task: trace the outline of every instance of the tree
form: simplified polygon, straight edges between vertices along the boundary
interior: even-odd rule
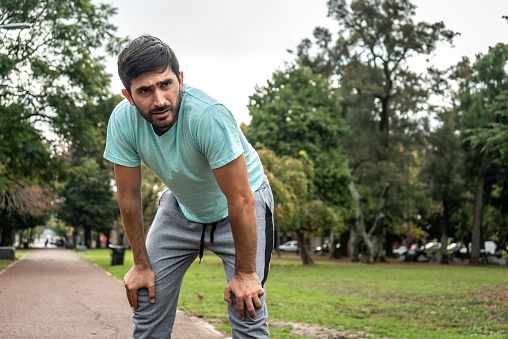
[[[472,232],[471,264],[478,264],[482,239],[482,219],[487,191],[493,187],[495,181],[495,174],[506,167],[494,160],[499,157],[503,147],[492,147],[499,139],[495,134],[505,121],[501,111],[505,110],[506,105],[504,95],[508,89],[508,74],[505,68],[508,60],[508,45],[500,43],[490,48],[486,55],[478,55],[476,60],[472,65],[466,57],[456,68],[456,73],[460,82],[460,88],[457,94],[458,105],[462,134],[468,157],[466,161],[469,177],[474,189],[474,212]],[[486,128],[492,129],[490,137],[485,138]]]
[[[86,158],[80,166],[75,166],[71,173],[71,179],[62,192],[62,201],[59,213],[59,218],[75,228],[83,227],[85,238],[85,245],[91,248],[91,233],[92,229],[105,232],[107,236],[112,226],[113,221],[119,213],[118,205],[114,199],[109,177],[99,166],[93,159]]]
[[[340,86],[337,89],[343,99],[344,116],[351,129],[351,134],[343,139],[352,171],[352,179],[356,181],[354,186],[365,202],[365,218],[372,226],[377,219],[381,224],[374,242],[366,241],[378,249],[381,243],[386,221],[398,219],[407,207],[399,201],[411,198],[412,192],[403,192],[411,186],[405,180],[411,177],[409,170],[413,166],[411,153],[420,147],[425,120],[417,115],[424,109],[431,89],[436,84],[431,76],[421,75],[411,71],[408,66],[408,61],[411,57],[431,54],[439,43],[444,41],[451,42],[456,33],[446,30],[443,22],[431,23],[421,22],[415,23],[412,18],[415,14],[415,6],[406,0],[328,0],[328,15],[340,23],[336,41],[332,43],[333,35],[328,29],[319,27],[314,30],[314,42],[308,39],[302,41],[296,52],[298,61],[319,73],[334,78]],[[384,198],[384,218],[379,221],[377,200],[385,191],[387,182],[390,186],[390,194]],[[318,50],[317,54],[311,55],[314,45]],[[374,255],[375,260],[383,260],[383,256]]]
[[[91,230],[106,234],[108,244],[110,233],[113,226],[115,217],[119,216],[119,211],[113,191],[112,180],[114,176],[111,164],[103,158],[103,154],[106,142],[107,132],[107,123],[110,114],[114,108],[123,98],[119,95],[113,95],[105,100],[100,101],[97,105],[87,105],[82,108],[88,115],[97,117],[93,135],[94,139],[87,148],[82,144],[72,144],[69,148],[69,152],[65,156],[71,168],[70,173],[71,180],[60,190],[62,205],[61,203],[60,218],[73,226],[75,230],[81,225],[85,231],[85,245],[89,247],[91,243]],[[76,245],[75,238],[73,242]]]
[[[5,0],[0,2],[0,24],[16,22],[29,22],[33,24],[32,29],[5,31],[0,32],[0,189],[7,196],[20,186],[51,185],[55,180],[66,180],[66,163],[61,155],[70,148],[79,145],[83,148],[91,146],[95,140],[96,128],[100,119],[96,114],[89,113],[99,111],[91,109],[109,98],[110,75],[105,70],[104,59],[106,54],[115,52],[123,41],[114,35],[116,28],[109,22],[116,9],[106,4],[96,5],[88,0],[53,1],[49,0]]]
[[[468,141],[470,141],[472,146],[477,148],[480,147],[482,152],[490,152],[499,154],[501,161],[508,161],[508,104],[507,106],[508,98],[508,90],[500,90],[499,95],[495,97],[495,99],[491,106],[495,116],[496,122],[491,123],[485,127],[474,128]]]
[[[261,147],[258,151],[271,186],[275,202],[274,223],[289,231],[293,231],[297,234],[300,256],[304,265],[313,263],[306,245],[308,235],[316,234],[330,228],[340,231],[343,224],[339,214],[323,202],[312,198],[314,189],[312,179],[313,165],[305,152],[301,151],[298,159],[287,156],[279,157],[272,151]]]
[[[0,199],[0,246],[13,246],[13,234],[15,230],[23,230],[44,224],[45,220],[54,209],[52,202],[54,199],[54,194],[53,190],[47,187],[39,186],[31,186],[15,185],[14,189],[9,192],[2,192]]]
[[[465,188],[465,182],[462,175],[463,157],[463,150],[461,147],[461,140],[458,132],[456,111],[445,111],[438,115],[439,119],[440,125],[429,137],[429,148],[426,153],[426,161],[421,173],[421,179],[426,182],[429,182],[430,193],[433,199],[441,205],[442,211],[440,220],[441,226],[441,243],[443,244],[441,255],[441,263],[445,264],[449,263],[447,247],[450,225],[450,219],[460,206],[462,201],[462,192]]]
[[[314,74],[310,68],[297,65],[291,65],[286,70],[273,72],[272,80],[268,80],[266,86],[256,88],[256,92],[250,97],[249,112],[253,119],[247,129],[247,136],[252,143],[261,143],[279,156],[299,157],[299,153],[303,150],[313,162],[315,167],[315,177],[311,179],[316,188],[316,199],[322,200],[329,204],[346,208],[350,203],[346,194],[348,175],[346,155],[340,141],[341,136],[348,132],[340,116],[341,108],[337,94],[332,90],[330,80],[320,75]]]
[[[358,193],[353,181],[351,181],[349,187],[350,193],[356,205],[355,227],[352,230],[353,239],[352,242],[352,261],[358,261],[359,255],[358,251],[359,247],[357,243],[359,235],[367,247],[367,251],[364,252],[362,256],[367,263],[371,262],[369,257],[373,256],[375,261],[381,255],[382,249],[379,243],[376,243],[376,238],[382,227],[385,216],[384,212],[386,199],[390,186],[388,182],[379,199],[378,210],[373,224],[368,233],[366,231],[363,213],[363,209],[361,201],[361,197]]]
[[[0,212],[4,217],[0,225],[0,231],[1,235],[0,246],[11,245],[12,233],[23,225],[23,220],[35,217],[41,217],[51,211],[52,207],[47,201],[51,199],[53,190],[48,182],[55,178],[65,179],[66,174],[62,169],[64,165],[63,159],[54,156],[49,152],[47,143],[43,142],[33,126],[29,122],[17,120],[16,114],[11,114],[12,106],[5,110],[0,106]]]

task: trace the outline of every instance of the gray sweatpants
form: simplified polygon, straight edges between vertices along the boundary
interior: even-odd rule
[[[134,329],[133,338],[171,338],[180,290],[185,272],[204,248],[212,251],[222,259],[227,282],[235,275],[235,247],[229,217],[212,224],[202,224],[189,221],[184,215],[179,207],[175,197],[171,192],[167,191],[161,197],[158,211],[146,239],[146,244],[151,266],[155,274],[155,303],[151,304],[148,300],[148,291],[144,289],[138,291],[138,308],[133,315]],[[266,176],[262,185],[254,194],[256,199],[256,212],[258,231],[257,249],[255,265],[257,273],[266,292],[265,284],[268,274],[273,244],[273,196]],[[233,338],[268,338],[267,312],[264,295],[260,299],[264,307],[256,310],[257,319],[253,320],[248,314],[246,308],[246,318],[243,322],[239,316],[236,300],[233,295],[233,306],[227,306]]]

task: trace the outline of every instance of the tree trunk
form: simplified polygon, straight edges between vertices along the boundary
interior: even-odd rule
[[[1,229],[2,229],[0,237],[0,246],[8,246],[12,245],[8,242],[12,242],[11,232],[11,228],[8,225],[4,224]]]
[[[373,257],[374,261],[377,261],[382,262],[386,261],[383,252],[383,236],[384,220],[380,221],[383,225],[377,228],[376,232],[374,236],[374,248]]]
[[[475,191],[474,208],[474,212],[472,234],[472,243],[470,264],[475,265],[479,264],[481,241],[482,213],[483,213],[483,198],[485,182],[486,177],[485,170],[488,160],[486,152],[483,152],[482,155],[479,169],[479,173]]]
[[[104,233],[106,236],[106,248],[109,248],[110,240],[110,230],[105,231]]]
[[[387,182],[380,197],[378,212],[372,227],[367,235],[364,225],[363,210],[361,204],[361,199],[357,190],[356,189],[354,182],[351,182],[348,187],[351,195],[357,207],[356,212],[356,227],[357,237],[363,241],[362,261],[369,263],[371,256],[377,256],[375,260],[384,260],[382,253],[382,238],[384,214],[382,211],[389,187],[391,186]],[[353,257],[351,261],[358,261],[358,260]],[[378,240],[378,239],[380,239],[380,245]]]
[[[302,264],[305,265],[310,265],[314,263],[308,252],[306,244],[306,240],[305,236],[303,232],[297,232],[298,244],[301,260],[302,258]]]
[[[390,230],[386,230],[385,235],[385,243],[384,249],[387,257],[394,257],[393,248],[393,234]]]
[[[380,98],[382,109],[380,114],[379,129],[381,132],[385,132],[387,136],[388,134],[388,128],[389,124],[388,113],[388,105],[389,97],[382,97],[384,98]],[[383,146],[388,147],[387,139],[384,141],[387,143]],[[386,159],[381,159],[384,160]]]
[[[351,229],[351,244],[352,248],[351,255],[352,256],[351,261],[354,262],[359,262],[359,256],[360,238],[364,238],[364,236],[363,213],[361,202],[359,194],[356,189],[354,182],[350,182],[348,187],[351,195],[356,205],[356,209],[355,224]]]
[[[441,232],[442,230],[441,242],[442,246],[441,251],[441,258],[440,263],[443,264],[449,264],[449,257],[447,248],[448,240],[448,228],[450,212],[449,209],[449,204],[447,200],[448,199],[443,199],[443,217],[441,221]]]
[[[358,235],[359,222],[358,217],[357,218],[354,225],[351,225],[350,230],[351,253],[350,252],[352,262],[358,262],[359,260],[360,239]]]
[[[102,233],[97,231],[96,244],[96,248],[98,249],[102,248],[101,241],[101,239],[100,234]]]
[[[341,257],[346,257],[350,255],[350,254],[348,251],[348,243],[350,236],[350,232],[345,232],[343,233],[342,233],[339,239],[340,244],[339,252]]]
[[[87,248],[91,248],[91,227],[89,226],[83,226],[84,230],[85,241],[85,245]]]
[[[72,234],[72,247],[75,248],[76,248],[77,244],[76,233],[77,235],[77,228],[75,227],[73,227]]]
[[[342,257],[341,253],[340,248],[337,248],[337,246],[340,242],[339,239],[335,238],[334,238],[331,244],[330,251],[330,259],[339,259]]]

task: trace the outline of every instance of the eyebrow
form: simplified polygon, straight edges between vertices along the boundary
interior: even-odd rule
[[[141,86],[139,87],[134,91],[138,92],[145,91],[143,90],[148,90],[154,87],[154,85],[149,85],[151,86]],[[156,83],[157,87],[158,86],[164,83],[168,83],[171,84],[174,80],[172,78],[169,78],[165,79]]]

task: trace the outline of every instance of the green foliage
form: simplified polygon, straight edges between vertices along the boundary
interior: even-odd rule
[[[495,101],[491,105],[494,112],[496,122],[491,123],[485,128],[476,128],[472,130],[472,134],[468,140],[474,148],[480,148],[482,152],[487,152],[496,154],[499,153],[500,157],[500,161],[506,162],[508,159],[508,108],[507,104],[508,98],[508,90],[501,90],[499,95],[495,97]]]
[[[274,219],[276,224],[288,231],[304,232],[307,234],[318,234],[333,229],[339,232],[343,230],[343,222],[336,210],[326,205],[323,201],[314,199],[312,193],[315,188],[312,179],[314,171],[314,165],[305,152],[301,151],[298,158],[294,158],[287,156],[277,157],[273,151],[263,148],[259,148],[258,153],[264,166],[265,173],[269,179],[274,197],[275,205]]]
[[[461,174],[462,161],[463,155],[461,147],[461,140],[457,130],[456,112],[444,112],[438,115],[440,126],[429,137],[429,149],[426,154],[427,158],[421,175],[427,176],[424,180],[429,181],[431,186],[431,192],[434,198],[441,200],[445,199],[449,201],[458,200],[465,184]]]
[[[506,102],[508,87],[508,74],[506,68],[506,63],[508,59],[508,45],[500,43],[490,48],[487,55],[479,54],[476,60],[472,65],[467,58],[456,66],[455,73],[460,83],[460,88],[457,94],[458,106],[460,114],[460,122],[466,146],[475,151],[476,158],[481,151],[501,152],[506,153],[505,125],[507,120],[506,116],[507,112]]]
[[[14,104],[6,107],[0,105],[0,189],[9,192],[13,190],[16,183],[36,184],[40,182],[47,182],[54,178],[54,176],[65,178],[65,173],[61,169],[64,161],[60,158],[52,156],[48,143],[44,142],[33,125],[30,122],[17,119],[22,109],[20,105]]]
[[[99,117],[88,109],[109,98],[110,74],[105,72],[104,58],[107,53],[114,53],[122,40],[114,36],[116,28],[109,22],[116,9],[106,4],[95,5],[90,1],[73,0],[63,1],[5,0],[0,3],[0,24],[16,22],[28,22],[34,24],[30,29],[1,31],[0,36],[0,178],[0,190],[12,191],[13,182],[34,184],[38,182],[62,179],[64,162],[58,157],[69,145],[89,147],[93,144]]]
[[[437,221],[439,228],[442,242],[448,242],[447,238],[451,230],[451,226],[450,219],[463,203],[463,197],[462,192],[466,187],[466,181],[464,177],[463,164],[464,155],[462,144],[457,125],[457,115],[455,111],[445,111],[438,115],[440,126],[428,136],[429,145],[425,155],[425,162],[419,175],[422,181],[428,183],[428,193],[435,203],[439,208],[434,209],[432,218]]]
[[[338,95],[332,90],[330,80],[320,75],[314,74],[310,68],[293,65],[282,71],[275,71],[266,86],[256,88],[256,92],[250,97],[249,111],[253,119],[247,129],[246,135],[251,143],[260,143],[280,156],[288,156],[296,158],[303,149],[314,164],[314,185],[316,190],[311,192],[315,198],[337,206],[347,206],[349,202],[347,191],[348,173],[346,156],[339,139],[347,132],[344,122],[340,116],[341,108]]]
[[[483,206],[489,204],[504,216],[508,215],[508,209],[505,202],[508,197],[508,186],[506,162],[506,155],[508,151],[508,142],[506,125],[508,120],[506,102],[508,90],[508,71],[506,67],[508,59],[508,44],[499,43],[490,48],[486,55],[479,54],[473,64],[466,57],[454,68],[460,87],[456,96],[460,118],[461,135],[466,153],[464,165],[467,180],[471,186],[476,185],[480,178],[485,178],[481,193],[477,189],[475,211],[481,215],[475,217],[476,223],[473,228],[473,235],[475,230],[481,228],[481,217]],[[506,243],[507,239],[504,221],[493,226],[497,229],[487,232],[501,235],[500,241]],[[482,239],[473,240],[473,252],[476,253],[474,244],[482,243]],[[478,203],[480,194],[486,198],[486,203]],[[481,235],[480,230],[475,233]]]
[[[85,245],[90,248],[90,235],[91,229],[102,231],[109,231],[112,227],[113,221],[119,213],[118,205],[113,198],[113,193],[108,175],[99,166],[93,159],[86,158],[80,166],[75,166],[72,171],[70,180],[63,190],[62,195],[62,204],[58,216],[69,225],[75,227],[83,227],[85,230]]]
[[[460,84],[460,88],[457,97],[459,104],[459,108],[461,115],[461,125],[462,129],[469,129],[468,134],[474,133],[477,128],[484,128],[490,123],[494,122],[495,115],[506,111],[506,92],[508,89],[508,76],[506,68],[506,62],[508,59],[508,45],[500,43],[495,46],[490,48],[486,55],[479,54],[476,60],[472,65],[466,57],[462,62],[458,64],[455,71]]]
[[[66,238],[67,236],[67,230],[63,224],[60,220],[55,220],[51,228],[52,228],[56,235],[62,237],[62,238]]]

